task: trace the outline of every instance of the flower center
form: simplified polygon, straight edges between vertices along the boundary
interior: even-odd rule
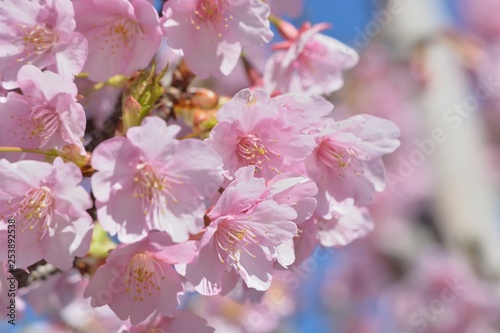
[[[225,14],[227,7],[227,0],[202,0],[198,2],[197,7],[195,11],[195,17],[191,19],[191,23],[199,30],[201,24],[210,24],[219,32],[217,36],[222,37],[221,31],[219,28],[222,23],[224,28],[229,28],[227,23],[229,19],[232,20],[233,16],[228,14],[227,18]]]
[[[46,52],[51,49],[58,40],[58,36],[50,30],[45,27],[45,25],[41,26],[39,25],[32,27],[25,25],[19,25],[17,26],[20,31],[21,38],[16,39],[14,42],[19,45],[23,48],[23,55],[15,60],[18,62],[23,62],[29,58],[36,57]],[[28,60],[28,64],[30,63]]]
[[[58,129],[60,125],[60,121],[58,113],[48,106],[47,105],[33,106],[28,115],[25,114],[18,117],[17,123],[19,128],[13,128],[13,135],[20,137],[23,140],[32,140],[35,136],[45,140],[49,139]],[[43,146],[42,142],[39,147]],[[15,116],[12,116],[13,119]]]
[[[156,212],[161,211],[166,208],[167,198],[170,198],[175,204],[179,203],[178,199],[172,194],[172,184],[183,184],[183,182],[177,179],[169,178],[166,174],[160,173],[162,171],[145,162],[137,165],[137,172],[134,180],[135,184],[134,193],[134,197],[142,201],[143,212],[146,215],[152,212]]]
[[[261,140],[260,138],[252,134],[247,135],[243,135],[238,138],[237,145],[237,153],[239,157],[240,162],[246,165],[255,165],[257,169],[261,170],[266,163],[270,169],[279,172],[276,167],[272,165],[271,156],[274,155],[281,158],[281,154],[278,154],[267,148]]]
[[[219,225],[215,237],[215,243],[216,241],[218,255],[221,263],[225,263],[224,257],[225,258],[236,263],[237,267],[239,264],[240,252],[243,250],[255,259],[255,255],[251,254],[246,247],[251,244],[258,244],[259,242],[250,227],[244,225],[234,220],[228,220],[222,221]],[[223,253],[220,252],[222,249]]]
[[[43,232],[39,239],[43,237],[49,226],[54,208],[53,199],[50,193],[50,189],[43,185],[41,188],[35,189],[31,189],[27,191],[16,207],[9,202],[10,207],[9,210],[13,210],[16,212],[12,215],[17,219],[20,224],[20,232],[22,233],[28,230],[32,230],[38,227],[37,231],[41,231]]]
[[[33,124],[34,128],[31,133],[31,135],[41,137],[45,139],[54,134],[58,129],[60,124],[60,120],[58,114],[52,109],[46,106],[33,106],[31,110],[28,120]]]
[[[363,170],[359,165],[357,161],[364,153],[357,147],[353,145],[345,145],[337,144],[329,138],[325,138],[322,142],[319,147],[317,156],[322,163],[329,167],[338,171],[340,176],[345,176],[345,170],[350,169],[360,176],[363,174]]]
[[[165,279],[163,270],[159,261],[156,257],[147,252],[143,252],[134,255],[131,260],[125,272],[124,280],[126,287],[126,293],[132,293],[134,301],[143,301],[146,296],[152,296],[153,293],[161,289],[161,280]]]
[[[95,27],[101,30],[104,41],[111,49],[111,54],[113,55],[124,47],[131,49],[133,48],[133,40],[138,37],[144,40],[145,38],[143,31],[136,21],[126,18],[118,19],[115,17],[111,17]]]

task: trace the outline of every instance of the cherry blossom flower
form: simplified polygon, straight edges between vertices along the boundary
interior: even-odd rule
[[[255,166],[256,175],[269,179],[276,175],[301,162],[312,152],[315,140],[304,132],[308,125],[298,116],[282,107],[277,102],[273,102],[263,90],[250,91],[249,89],[244,89],[234,96],[232,100],[225,104],[219,111],[217,115],[218,124],[214,127],[207,142],[222,158],[224,162],[224,168],[228,170],[231,175],[240,167],[251,165]]]
[[[95,81],[104,81],[112,76],[117,74],[130,75],[136,70],[147,67],[161,44],[162,34],[157,13],[151,3],[145,0],[73,0],[77,30],[87,38],[89,45],[89,54],[83,70],[89,73],[89,79]]]
[[[290,202],[281,204],[274,200],[281,193],[298,198],[307,193],[314,195],[315,191],[309,192],[309,186],[303,187],[294,193],[291,187],[308,181],[304,178],[299,177],[276,181],[268,187],[265,180],[261,178],[254,178],[255,166],[250,166],[242,168],[235,173],[235,180],[225,189],[217,203],[207,215],[211,221],[201,239],[198,260],[184,268],[179,266],[179,270],[193,284],[198,292],[204,295],[213,295],[233,289],[235,285],[234,277],[236,273],[243,279],[247,287],[262,291],[269,288],[272,278],[273,262],[276,257],[276,247],[291,240],[297,233],[297,226],[293,221],[299,216],[293,207],[295,203]],[[306,216],[316,208],[312,206]]]
[[[75,31],[74,9],[71,0],[6,0],[0,2],[0,28],[2,32],[0,39],[0,75],[6,88],[16,88],[15,81],[18,70],[25,64],[31,64],[42,69],[46,68],[61,75],[68,80],[81,71],[87,56],[87,42],[83,36]]]
[[[329,210],[327,214],[322,216],[316,213],[313,217],[309,219],[299,226],[300,232],[298,237],[294,238],[296,252],[298,260],[295,263],[299,263],[310,255],[317,243],[325,247],[334,247],[334,248],[346,246],[355,240],[366,236],[374,229],[374,225],[366,208],[354,206],[354,200],[349,198],[341,202],[338,202],[329,196]]]
[[[287,40],[274,45],[276,52],[268,59],[264,73],[264,85],[268,92],[278,91],[283,93],[290,92],[299,92],[309,94],[328,94],[340,89],[343,85],[342,71],[353,67],[358,61],[358,54],[352,49],[335,39],[319,33],[319,32],[328,28],[329,24],[319,24],[311,27],[310,24],[306,24],[298,31],[287,24]]]
[[[172,316],[179,302],[177,296],[183,292],[183,285],[180,277],[171,265],[181,263],[190,263],[196,253],[194,242],[188,242],[181,244],[175,244],[167,234],[160,232],[151,232],[148,237],[134,244],[120,245],[111,252],[104,265],[100,267],[92,277],[84,293],[85,298],[91,297],[91,306],[98,307],[108,305],[120,319],[125,320],[129,319],[133,326],[143,321],[156,310],[161,314],[167,316]]]
[[[273,36],[268,18],[270,12],[268,5],[259,0],[173,0],[164,3],[162,24],[165,37],[172,48],[182,50],[187,66],[200,78],[207,78],[211,75],[219,77],[230,74],[235,67],[240,57],[242,46],[259,45],[269,42]]]
[[[52,165],[47,163],[35,161],[22,161],[11,163],[5,160],[0,160],[0,217],[0,235],[6,235],[6,227],[8,219],[15,219],[16,229],[16,247],[23,250],[16,253],[16,266],[23,269],[43,259],[61,269],[71,269],[75,256],[82,256],[86,254],[90,246],[92,225],[92,220],[86,210],[92,207],[90,196],[79,184],[82,179],[80,170],[73,163],[65,163],[58,157]],[[0,253],[6,253],[7,247],[0,249]]]
[[[23,94],[12,92],[8,94],[6,101],[0,104],[0,139],[2,145],[38,149],[60,149],[67,145],[74,145],[81,154],[86,154],[82,142],[86,122],[83,107],[76,102],[77,88],[73,82],[49,71],[43,72],[33,65],[25,65],[19,70],[17,82]],[[13,161],[25,156],[20,154],[4,153],[0,156]],[[41,155],[29,154],[30,159],[41,159]]]
[[[316,135],[316,147],[313,153],[304,163],[309,177],[317,184],[319,189],[318,200],[318,212],[322,215],[326,214],[329,205],[326,193],[330,194],[338,201],[342,201],[348,198],[353,198],[356,204],[361,205],[369,203],[372,199],[374,192],[381,192],[385,186],[385,175],[384,166],[381,157],[386,154],[393,152],[399,145],[399,129],[391,122],[387,120],[368,115],[358,115],[337,123],[332,119],[326,119]]]
[[[93,153],[92,166],[99,171],[92,176],[92,186],[95,197],[98,217],[104,229],[113,235],[117,234],[120,242],[129,243],[144,238],[149,230],[160,230],[169,233],[175,242],[185,242],[191,234],[196,234],[202,229],[205,210],[205,200],[218,190],[223,178],[220,158],[202,141],[194,139],[176,140],[175,137],[181,128],[173,124],[167,127],[165,122],[157,117],[146,117],[141,126],[129,128],[126,137],[115,137],[100,144]]]
[[[300,93],[289,93],[276,96],[271,100],[284,108],[300,117],[311,126],[317,126],[326,119],[332,112],[334,108],[333,104],[322,97],[317,95],[307,95]]]
[[[147,319],[146,322],[135,326],[127,325],[122,326],[118,333],[138,333],[151,332],[174,333],[182,332],[197,333],[213,333],[214,329],[207,326],[207,321],[199,316],[186,311],[176,311],[172,318],[162,316],[162,317],[154,315]]]

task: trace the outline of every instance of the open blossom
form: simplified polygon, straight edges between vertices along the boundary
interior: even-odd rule
[[[300,216],[294,208],[309,211],[301,212],[302,216],[308,216],[314,211],[315,205],[311,205],[306,202],[298,203],[294,200],[287,201],[288,195],[299,200],[315,193],[314,184],[303,186],[299,185],[309,182],[303,177],[289,177],[285,179],[280,179],[270,184],[261,178],[254,178],[255,165],[239,169],[235,175],[235,179],[224,191],[218,201],[208,214],[210,222],[200,241],[200,248],[197,261],[184,268],[179,268],[189,281],[193,283],[197,291],[204,295],[214,295],[234,288],[234,276],[238,276],[243,279],[247,287],[262,291],[268,289],[271,283],[274,259],[278,259],[276,253],[276,248],[289,241],[297,234],[297,225],[293,222]],[[299,190],[290,189],[294,186],[299,186]],[[228,280],[232,280],[228,285],[224,285]],[[281,193],[286,194],[280,198]]]
[[[238,168],[251,165],[255,166],[256,175],[269,179],[276,175],[301,162],[311,153],[314,147],[314,139],[303,132],[308,126],[300,117],[272,101],[268,95],[262,90],[251,91],[248,89],[244,89],[234,96],[232,100],[225,104],[219,111],[217,115],[218,124],[214,127],[207,142],[223,159],[225,169],[232,175]]]
[[[330,26],[326,24],[319,24],[311,27],[310,24],[306,24],[298,31],[287,23],[282,22],[286,27],[285,32],[287,40],[274,45],[275,53],[269,58],[264,71],[264,85],[268,92],[278,91],[283,93],[290,92],[300,92],[310,94],[328,94],[340,89],[343,85],[342,71],[353,67],[358,61],[358,54],[352,49],[335,39],[319,33]]]
[[[129,243],[144,238],[149,230],[160,230],[169,233],[175,242],[185,242],[191,234],[197,234],[203,227],[203,218],[205,211],[205,200],[218,190],[223,178],[220,158],[204,142],[194,139],[176,140],[175,137],[181,128],[175,125],[168,126],[160,117],[148,117],[143,120],[142,125],[129,129],[126,137],[115,137],[100,144],[93,153],[92,165],[98,172],[92,176],[92,188],[96,199],[97,215],[104,229],[113,235],[117,234],[120,242]]]
[[[73,0],[77,29],[87,38],[89,46],[89,54],[83,70],[89,73],[89,79],[95,81],[104,81],[112,76],[117,74],[130,75],[136,70],[147,67],[160,46],[162,34],[157,13],[151,3],[145,0]]]
[[[80,153],[84,155],[85,151],[82,143],[86,122],[83,107],[76,102],[77,88],[73,82],[49,71],[43,72],[33,65],[25,65],[19,70],[17,82],[23,94],[13,92],[9,93],[5,102],[0,102],[0,141],[2,145],[38,149],[60,149],[67,145],[75,145]],[[5,153],[0,156],[13,161],[23,157],[21,154]],[[43,158],[39,155],[30,154],[30,159]]]
[[[215,330],[207,325],[207,321],[199,316],[187,311],[176,311],[172,318],[164,316],[160,317],[153,315],[151,319],[148,318],[145,322],[135,326],[124,324],[118,332],[119,333],[145,333],[149,332],[154,333],[176,333],[180,332],[199,333],[213,333]]]
[[[125,320],[129,319],[133,325],[137,325],[145,319],[156,310],[161,314],[167,316],[172,316],[179,302],[177,297],[183,290],[183,285],[180,277],[172,266],[173,264],[188,263],[193,259],[196,253],[194,242],[188,242],[181,244],[175,244],[167,234],[160,232],[151,232],[148,237],[134,244],[120,245],[112,251],[105,264],[98,269],[91,279],[84,293],[85,298],[91,297],[91,306],[98,307],[108,305],[120,319]]]
[[[86,210],[92,207],[89,194],[79,185],[82,179],[81,171],[73,163],[65,163],[58,157],[52,165],[47,163],[35,161],[20,161],[12,164],[5,160],[0,160],[0,220],[0,237],[6,237],[8,219],[15,219],[16,247],[24,250],[16,252],[16,264],[18,268],[24,269],[42,259],[61,269],[71,269],[75,256],[84,256],[89,249],[91,240],[92,220]],[[0,253],[6,253],[7,248],[1,248]]]
[[[270,12],[268,6],[261,0],[171,0],[164,4],[162,23],[165,37],[172,48],[182,50],[187,66],[197,75],[202,78],[207,78],[211,75],[216,76],[228,75],[233,71],[240,57],[242,46],[260,45],[269,42],[273,36],[268,18]]]
[[[333,104],[322,97],[317,95],[308,95],[300,93],[288,93],[274,96],[271,101],[302,118],[309,126],[318,126],[327,117],[331,114],[334,108]]]
[[[294,240],[297,259],[296,264],[300,264],[303,260],[309,256],[314,248],[318,243],[325,247],[332,247],[336,248],[348,245],[355,240],[366,236],[374,229],[374,225],[367,208],[355,206],[353,199],[349,198],[341,202],[337,202],[334,198],[328,197],[329,208],[327,214],[321,215],[317,213],[311,218],[299,225],[300,233]]]
[[[41,69],[48,69],[70,79],[81,71],[87,56],[87,42],[83,36],[75,31],[74,9],[71,0],[6,0],[0,2],[0,28],[2,32],[0,36],[0,72],[4,86],[11,88],[16,87],[15,82],[17,71],[25,64],[32,64]]]
[[[369,203],[372,199],[374,192],[381,192],[385,186],[385,171],[381,156],[393,152],[400,144],[398,138],[401,132],[391,121],[368,115],[358,115],[337,123],[332,119],[325,120],[316,135],[316,147],[313,153],[304,163],[309,177],[317,183],[319,189],[318,200],[318,210],[320,214],[325,214],[328,207],[327,193],[338,201],[342,201],[348,198],[353,198],[356,204],[361,205]]]

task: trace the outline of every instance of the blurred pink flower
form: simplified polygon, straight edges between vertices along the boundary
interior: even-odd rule
[[[275,102],[262,90],[251,91],[248,89],[244,89],[234,96],[232,100],[224,105],[217,114],[218,123],[211,132],[207,143],[223,158],[224,166],[231,175],[241,166],[255,165],[256,175],[269,179],[276,175],[301,162],[311,153],[314,147],[314,139],[303,132],[308,125],[298,116]]]
[[[91,297],[91,306],[98,307],[108,305],[120,319],[125,320],[129,319],[132,325],[139,324],[155,311],[166,316],[172,316],[179,302],[177,296],[183,292],[183,285],[180,277],[171,265],[191,262],[195,255],[196,249],[193,241],[180,244],[173,243],[171,239],[167,234],[160,232],[151,232],[148,237],[134,244],[120,245],[111,252],[104,265],[100,267],[92,277],[84,293],[85,298]]]
[[[162,316],[160,317],[153,315],[151,319],[147,318],[146,323],[142,323],[136,326],[126,325],[121,326],[123,327],[117,333],[143,333],[147,332],[176,333],[182,332],[191,333],[213,333],[214,329],[207,326],[207,321],[199,316],[187,311],[176,311],[172,318]]]
[[[175,49],[180,49],[183,53],[186,63],[193,72],[201,78],[207,78],[211,75],[216,76],[228,75],[233,71],[240,57],[242,46],[253,45],[258,45],[269,42],[273,36],[268,19],[269,13],[269,7],[261,0],[171,0],[164,4],[162,22],[164,34],[170,46]]]
[[[289,186],[268,188],[264,179],[260,178],[254,178],[254,166],[242,168],[235,173],[235,180],[225,189],[217,203],[207,214],[211,221],[200,241],[200,249],[197,261],[187,266],[186,271],[182,270],[188,280],[194,284],[196,290],[203,295],[215,295],[220,293],[224,287],[226,291],[233,289],[235,281],[231,274],[239,275],[248,287],[258,290],[267,290],[271,284],[273,267],[273,254],[277,247],[290,240],[297,234],[297,225],[293,222],[298,216],[291,203],[280,204],[272,199]],[[301,183],[306,180],[302,176],[294,179],[290,179],[288,185]],[[308,193],[302,189],[298,192]]]
[[[16,265],[20,268],[24,269],[42,259],[63,270],[71,268],[75,256],[84,256],[90,247],[92,224],[92,220],[86,210],[92,207],[90,196],[79,184],[82,180],[81,170],[71,163],[65,163],[58,157],[52,165],[47,163],[35,161],[20,161],[12,164],[5,160],[0,160],[0,213],[1,221],[0,234],[6,235],[7,221],[11,218],[16,220],[16,247],[23,250],[17,252]],[[3,247],[0,252],[6,255],[7,247]]]
[[[304,0],[266,0],[266,2],[270,7],[272,14],[276,16],[282,16],[286,15],[292,18],[297,18],[302,14],[304,6]]]
[[[340,89],[343,85],[342,71],[354,67],[358,61],[358,55],[356,51],[335,39],[318,33],[330,26],[325,23],[312,26],[306,24],[298,31],[288,23],[281,23],[285,26],[286,41],[274,45],[276,52],[268,59],[264,73],[264,86],[269,93],[276,91],[284,93],[289,92],[300,92],[310,94],[328,94]]]
[[[329,206],[326,194],[330,194],[338,201],[342,201],[348,198],[353,198],[356,204],[361,205],[367,204],[372,200],[374,192],[381,192],[385,186],[385,174],[384,167],[381,157],[386,154],[393,152],[399,145],[399,139],[400,131],[393,123],[387,120],[368,115],[358,115],[336,123],[333,119],[326,119],[316,133],[316,141],[317,145],[313,153],[304,163],[309,177],[317,183],[319,189],[318,202],[318,213],[322,215],[326,214]]]
[[[8,94],[6,101],[0,104],[0,139],[2,145],[38,149],[60,149],[67,145],[75,145],[81,154],[86,154],[82,143],[86,122],[83,107],[76,102],[77,88],[73,82],[49,71],[43,72],[33,65],[25,65],[19,70],[17,82],[23,94],[12,92]],[[0,156],[12,161],[21,159],[24,155],[9,153],[1,153]],[[30,154],[30,159],[39,159],[43,156]]]
[[[175,137],[181,128],[175,125],[168,126],[160,117],[148,117],[143,120],[142,125],[129,129],[126,137],[115,137],[100,144],[93,152],[92,165],[97,171],[92,177],[92,186],[95,197],[98,217],[104,229],[113,235],[117,234],[120,241],[126,243],[134,242],[145,237],[148,231],[156,229],[167,232],[175,242],[184,242],[189,238],[189,234],[196,234],[202,229],[205,210],[205,200],[218,190],[223,178],[220,158],[202,141],[195,139],[176,140]]]
[[[477,33],[482,37],[489,40],[498,40],[500,37],[500,22],[497,17],[500,13],[500,3],[495,0],[459,0],[458,5],[459,12],[465,19],[465,20],[473,31]]]
[[[130,75],[136,70],[147,67],[160,46],[162,36],[157,13],[153,6],[147,0],[73,0],[77,29],[87,38],[89,45],[89,54],[83,70],[89,73],[89,79],[93,81],[104,81],[117,74]]]
[[[18,70],[25,64],[32,64],[41,69],[48,69],[59,74],[65,78],[70,79],[81,71],[87,56],[87,42],[81,34],[74,32],[75,27],[74,12],[71,0],[6,0],[0,2],[0,29],[2,33],[0,37],[0,75],[6,88],[16,88],[15,81]]]

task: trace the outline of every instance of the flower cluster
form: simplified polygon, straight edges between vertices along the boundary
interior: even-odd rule
[[[211,332],[204,320],[192,314],[176,310],[186,289],[192,288],[206,296],[227,295],[241,289],[243,298],[269,290],[275,273],[303,261],[318,244],[325,247],[341,247],[369,233],[374,227],[366,205],[386,186],[382,157],[399,147],[399,130],[391,121],[368,115],[358,115],[342,120],[334,118],[333,105],[322,96],[343,87],[342,71],[355,66],[358,54],[340,42],[319,33],[328,26],[305,24],[300,30],[270,14],[270,7],[261,0],[169,0],[159,13],[148,0],[7,0],[0,2],[0,25],[5,29],[0,38],[0,76],[5,93],[0,102],[0,239],[7,239],[7,220],[14,219],[18,254],[15,267],[24,270],[45,262],[65,272],[76,266],[91,278],[77,288],[93,307],[108,306],[123,323],[119,332],[188,331]],[[246,47],[259,46],[272,41],[271,20],[286,40],[273,46],[274,50],[256,84],[231,96],[217,96],[217,92],[196,86],[192,78],[224,77],[234,72]],[[174,54],[182,59],[176,68],[156,68],[158,62]],[[91,115],[102,120],[97,127],[86,121]],[[6,247],[1,246],[0,263],[6,260]],[[270,5],[280,9],[280,1],[274,0]],[[58,306],[64,308],[71,302],[61,301]]]

